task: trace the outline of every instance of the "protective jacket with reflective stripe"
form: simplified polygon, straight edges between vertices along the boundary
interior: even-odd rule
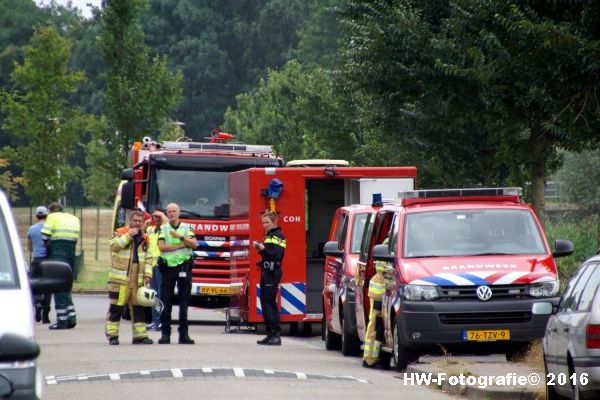
[[[80,234],[80,224],[79,220],[76,216],[62,212],[55,212],[48,215],[41,232],[45,240],[49,240],[52,241],[57,240],[78,241]]]
[[[109,282],[124,284],[132,281],[130,275],[130,271],[137,271],[137,277],[133,277],[138,286],[142,286],[144,277],[152,278],[152,274],[153,258],[149,248],[147,235],[143,235],[142,239],[134,251],[134,240],[128,235],[128,227],[123,227],[116,230],[113,237],[110,241],[112,264],[109,276]],[[135,264],[135,268],[133,268],[134,252],[136,250],[139,262]]]

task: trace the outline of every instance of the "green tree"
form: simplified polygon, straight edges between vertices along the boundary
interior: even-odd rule
[[[78,146],[78,140],[81,134],[86,128],[89,120],[69,105],[69,96],[74,93],[85,78],[81,72],[69,72],[68,67],[71,51],[71,43],[60,36],[53,26],[36,29],[30,45],[25,48],[25,59],[23,64],[17,65],[10,77],[16,90],[11,93],[3,93],[2,106],[6,116],[3,127],[6,132],[22,139],[24,144],[18,148],[5,148],[4,153],[10,160],[22,166],[25,192],[34,203],[42,204],[61,198],[65,193],[67,184],[81,175],[81,168],[72,165],[70,161]]]
[[[585,150],[579,153],[569,152],[564,153],[564,162],[561,168],[556,175],[556,179],[561,182],[561,193],[569,203],[577,205],[585,215],[595,214],[598,222],[600,219],[600,155],[597,150]],[[600,247],[600,224],[598,224],[598,231],[596,235],[598,247]]]
[[[147,0],[107,0],[103,9],[99,10],[99,14],[102,30],[99,40],[100,49],[106,68],[103,78],[107,84],[104,102],[105,113],[111,126],[119,133],[111,139],[121,150],[120,165],[125,166],[125,159],[123,154],[127,154],[127,148],[132,140],[156,132],[168,117],[169,113],[174,110],[181,97],[181,74],[169,72],[166,56],[151,56],[150,48],[144,44],[144,36],[141,28],[140,17],[147,6]]]
[[[352,130],[352,122],[345,118],[348,113],[344,99],[338,96],[333,83],[329,76],[322,70],[317,68],[309,72],[304,72],[299,62],[291,61],[280,71],[270,70],[266,79],[260,81],[258,88],[248,93],[237,96],[237,108],[226,111],[224,126],[226,130],[239,133],[243,140],[252,143],[272,144],[278,152],[288,160],[302,158],[343,158],[352,159],[357,139]]]
[[[98,260],[99,242],[100,212],[100,208],[108,206],[114,198],[115,190],[119,181],[117,173],[120,170],[117,159],[114,155],[114,150],[109,148],[106,144],[104,138],[110,136],[110,131],[105,117],[101,117],[95,121],[92,131],[92,138],[86,145],[86,175],[84,181],[84,190],[86,199],[96,206],[96,228],[95,251],[95,260]]]

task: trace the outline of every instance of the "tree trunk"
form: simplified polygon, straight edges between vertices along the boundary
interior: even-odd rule
[[[546,165],[545,138],[543,132],[539,129],[535,129],[532,133],[530,141],[532,150],[531,189],[532,206],[536,213],[541,223],[544,224],[545,220],[544,182],[546,175]]]
[[[100,208],[97,204],[96,224],[95,241],[95,254],[94,258],[97,262],[98,259],[99,249],[99,242],[100,212]]]

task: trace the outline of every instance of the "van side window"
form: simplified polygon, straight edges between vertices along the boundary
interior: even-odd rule
[[[0,211],[0,288],[13,288],[18,287],[18,276],[15,268],[16,262],[11,246],[12,242],[8,232],[7,223]]]
[[[398,214],[394,214],[392,222],[390,229],[390,235],[388,245],[389,243],[390,254],[395,256],[395,252],[397,247],[398,232],[399,224],[399,219],[400,219]]]
[[[375,214],[372,213],[367,216],[366,225],[361,242],[361,250],[360,254],[359,261],[366,263],[368,258],[370,248],[370,244],[372,236],[374,230]]]
[[[336,232],[336,239],[338,243],[338,247],[343,250],[345,246],[346,235],[347,237],[348,223],[348,214],[344,214],[342,223],[340,224],[338,232]]]

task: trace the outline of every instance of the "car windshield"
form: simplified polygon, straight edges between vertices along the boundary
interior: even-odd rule
[[[158,207],[164,209],[170,203],[177,203],[181,210],[181,218],[209,218],[224,219],[229,217],[228,191],[228,172],[205,171],[199,170],[179,170],[155,169],[150,183],[152,187],[148,207],[151,212]]]
[[[18,286],[18,281],[15,266],[15,256],[10,244],[12,243],[8,234],[7,223],[4,216],[0,212],[0,290],[5,289],[11,289]]]
[[[359,253],[361,249],[361,243],[364,230],[368,215],[370,215],[366,213],[356,215],[353,222],[351,244],[351,253]]]
[[[403,247],[403,255],[408,258],[425,257],[528,254],[545,254],[546,250],[541,235],[531,214],[528,210],[508,210],[489,209],[485,210],[473,210],[426,212],[420,212],[408,214],[405,222],[405,231]]]

